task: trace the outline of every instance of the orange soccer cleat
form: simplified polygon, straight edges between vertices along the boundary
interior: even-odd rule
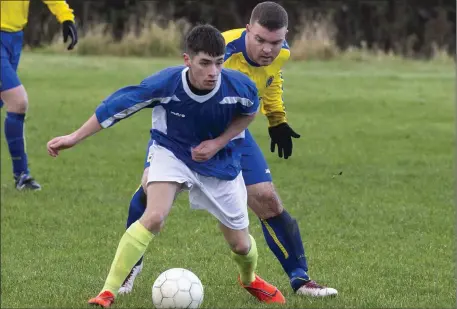
[[[88,302],[88,304],[101,306],[101,307],[105,308],[109,308],[114,302],[114,295],[109,291],[104,291],[102,292],[94,298],[90,299]]]
[[[260,301],[266,303],[276,303],[285,304],[286,301],[282,293],[274,286],[263,280],[263,279],[256,275],[254,281],[249,285],[244,285],[241,281],[240,277],[237,278],[241,286],[246,289],[249,293],[255,297]]]

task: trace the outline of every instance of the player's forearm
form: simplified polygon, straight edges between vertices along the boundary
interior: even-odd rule
[[[99,122],[95,114],[93,114],[80,128],[71,134],[75,141],[75,143],[79,143],[79,142],[96,133],[103,129]]]
[[[225,132],[215,139],[221,144],[222,148],[223,147],[229,143],[233,138],[237,136],[246,129],[247,129],[249,125],[254,119],[256,115],[257,114],[253,114],[251,115],[240,115],[234,119]]]
[[[287,121],[286,115],[285,111],[276,111],[274,112],[266,113],[266,116],[268,120],[270,128],[271,127],[276,126],[282,123],[288,122]]]
[[[75,15],[74,17],[73,11],[66,2],[61,0],[55,1],[47,0],[43,0],[43,2],[47,5],[49,9],[56,17],[59,22],[62,23],[65,21],[69,20],[74,22],[75,20]]]
[[[287,122],[286,115],[285,107],[283,102],[279,94],[274,96],[275,100],[269,97],[266,97],[263,102],[263,111],[267,118],[268,119],[269,127],[273,127],[285,122]]]
[[[268,120],[268,124],[270,127],[274,127],[284,122],[287,122],[286,115],[286,113],[284,112],[274,112],[266,115]]]

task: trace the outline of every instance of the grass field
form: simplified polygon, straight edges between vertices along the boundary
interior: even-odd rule
[[[265,243],[259,223],[251,213],[251,229],[259,248],[259,274],[281,288],[288,301],[287,308],[456,308],[455,259],[454,157],[455,143],[454,66],[449,64],[391,61],[384,62],[327,62],[291,63],[284,69],[285,93],[290,125],[303,136],[295,144],[293,157],[286,161],[269,152],[269,142],[265,117],[259,116],[252,129],[269,162],[274,179],[285,206],[298,220],[305,245],[312,278],[340,290],[338,298],[317,300],[295,296],[289,288],[287,277]],[[14,189],[8,152],[2,132],[1,153],[1,294],[2,308],[85,308],[88,299],[98,293],[102,287],[124,227],[130,198],[139,183],[150,124],[150,113],[144,111],[53,159],[46,154],[46,142],[53,137],[71,132],[89,117],[102,99],[120,86],[139,82],[145,76],[169,65],[182,62],[178,59],[83,58],[66,55],[53,56],[25,53],[21,62],[20,75],[29,92],[30,104],[27,126],[27,145],[32,173],[43,186],[43,191],[35,193],[18,193]],[[161,271],[174,267],[188,268],[200,276],[205,288],[204,308],[268,308],[254,300],[236,284],[236,269],[214,219],[208,213],[189,210],[186,197],[182,195],[173,209],[162,234],[151,243],[146,255],[145,266],[132,295],[118,298],[114,308],[151,308],[151,285]]]

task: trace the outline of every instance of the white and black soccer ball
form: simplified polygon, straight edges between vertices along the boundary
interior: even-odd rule
[[[167,270],[160,274],[153,284],[152,289],[152,298],[153,304],[157,309],[168,308],[199,308],[203,301],[204,293],[203,286],[199,278],[192,272],[186,269],[180,268],[173,268],[168,270]]]

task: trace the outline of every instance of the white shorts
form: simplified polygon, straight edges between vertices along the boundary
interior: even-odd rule
[[[236,230],[240,230],[248,227],[249,223],[247,204],[247,193],[244,181],[241,173],[233,180],[229,181],[216,178],[203,176],[193,171],[170,151],[167,149],[154,143],[150,146],[148,160],[150,160],[150,165],[148,175],[148,183],[166,181],[181,183],[189,192],[189,201],[192,209],[201,209],[206,210],[214,216],[224,225],[229,228]]]

